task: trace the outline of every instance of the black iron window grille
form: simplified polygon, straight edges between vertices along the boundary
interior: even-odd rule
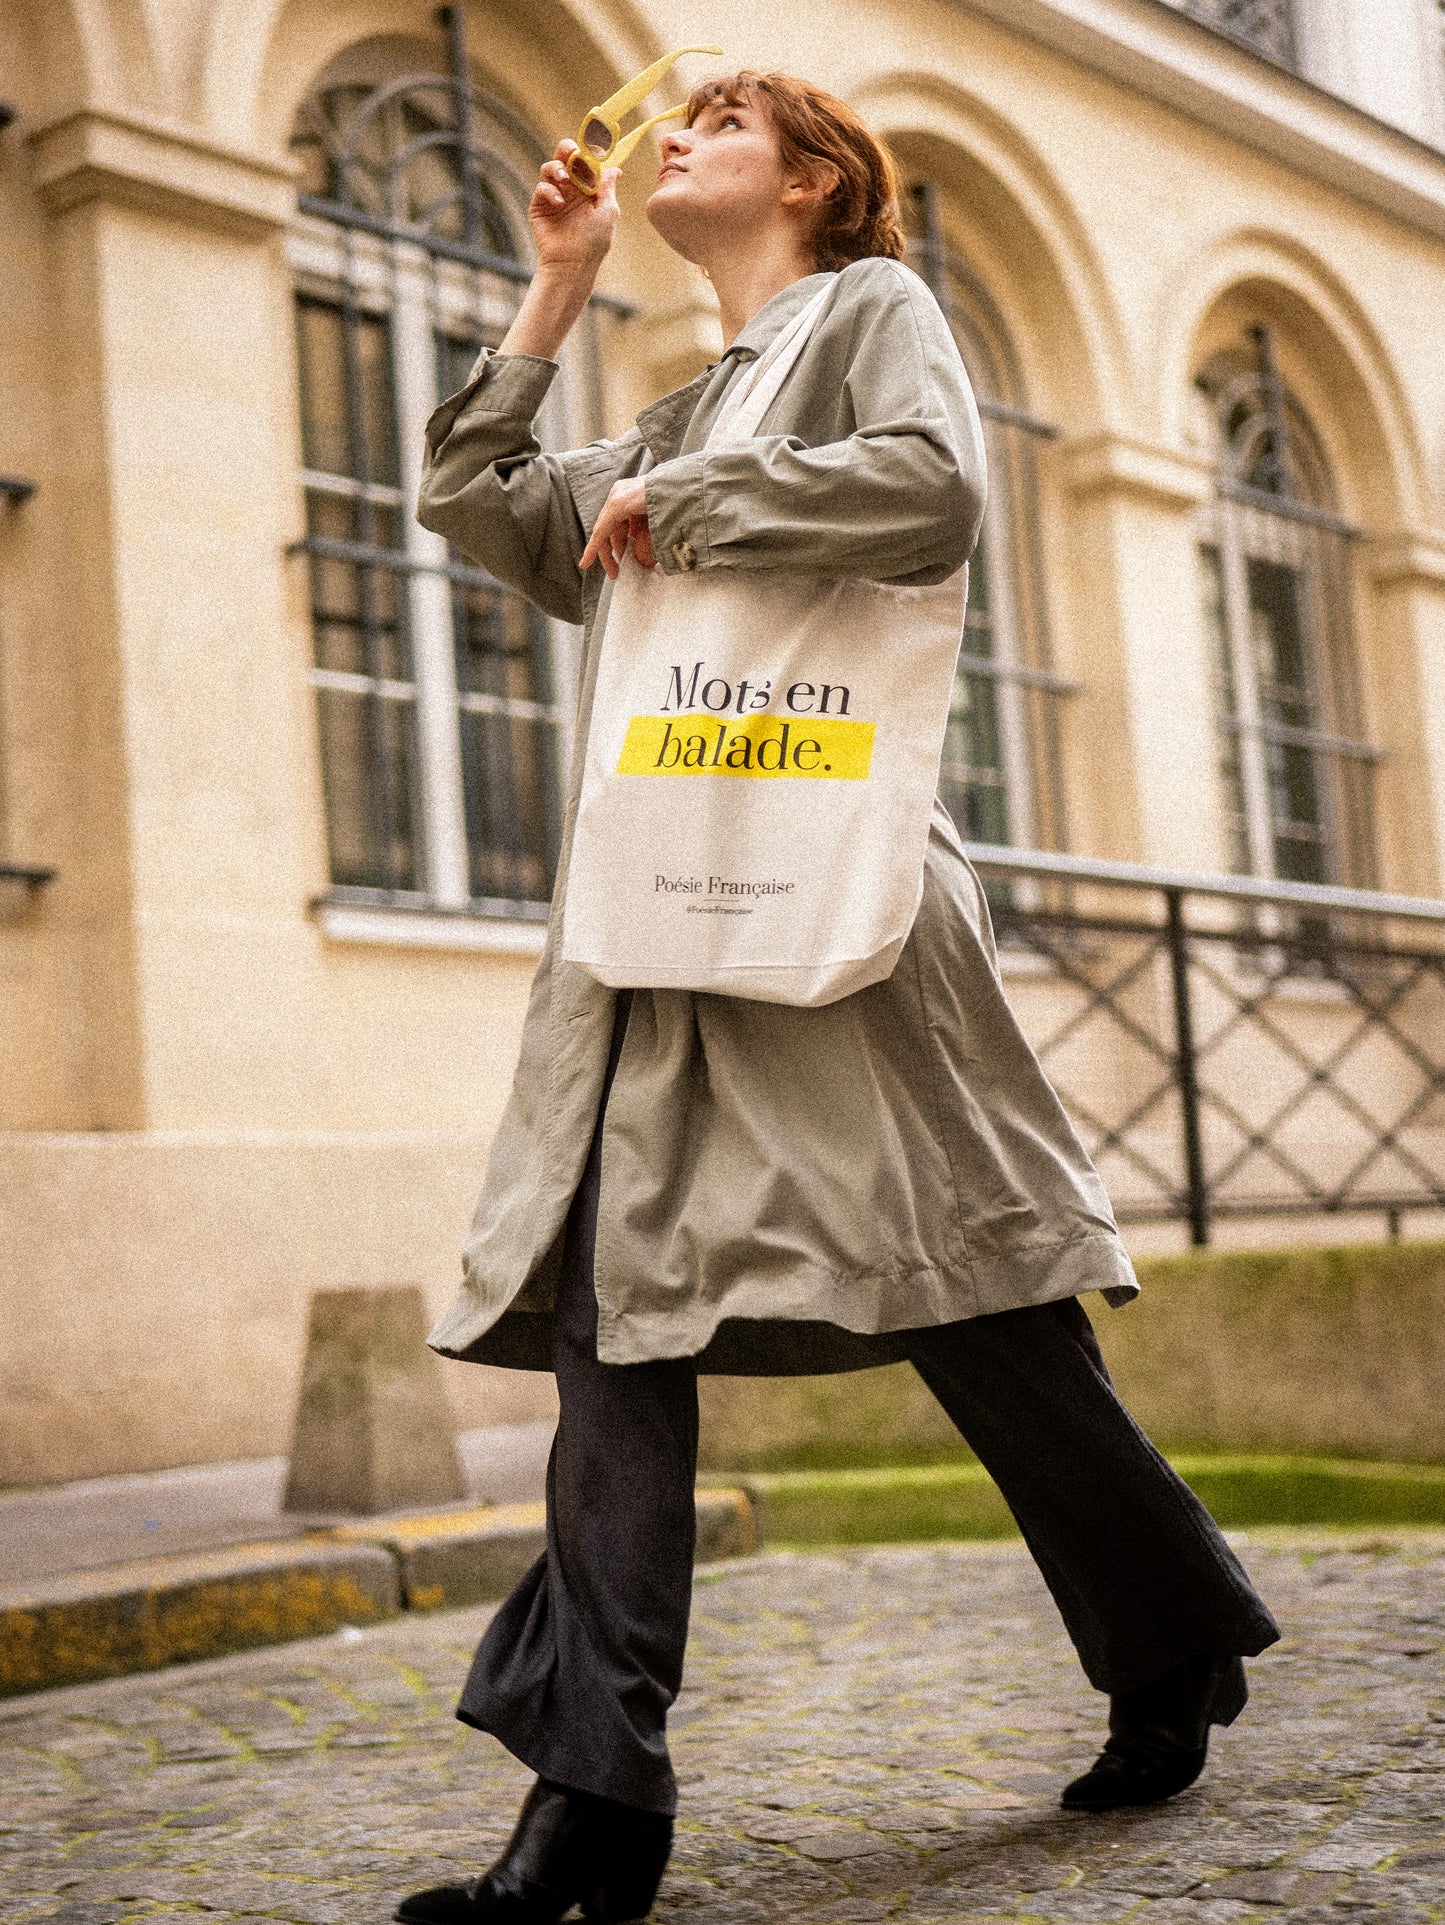
[[[295,277],[306,534],[295,546],[308,565],[317,711],[334,900],[540,919],[546,915],[560,845],[562,780],[576,695],[576,631],[545,617],[414,521],[425,421],[439,400],[463,386],[481,349],[501,341],[533,271],[526,207],[545,146],[511,110],[476,86],[470,72],[461,8],[443,9],[449,59],[444,72],[417,70],[404,44],[381,40],[351,48],[328,68],[299,113],[291,145],[304,174],[290,250]],[[599,296],[570,341],[539,429],[549,445],[574,445],[601,432],[603,330],[629,310]]]
[[[1059,701],[1080,686],[1053,671],[1041,549],[1037,447],[1058,431],[1029,411],[1020,367],[1002,316],[984,285],[947,242],[937,184],[928,181],[912,189],[910,256],[945,312],[968,370],[983,421],[989,468],[989,491],[983,531],[971,565],[970,592],[940,779],[941,794],[965,838],[992,844],[1063,849],[1068,843],[1060,760]]]
[[[1216,425],[1219,454],[1217,493],[1200,522],[1201,581],[1214,687],[1219,773],[1230,865],[1236,872],[1296,882],[1370,888],[1375,882],[1372,777],[1383,753],[1364,737],[1352,622],[1354,528],[1337,512],[1324,455],[1306,417],[1279,377],[1269,331],[1259,328],[1248,354],[1219,356],[1199,377]]]

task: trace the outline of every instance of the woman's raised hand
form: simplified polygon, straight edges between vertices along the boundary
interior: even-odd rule
[[[554,158],[543,165],[529,205],[529,218],[535,241],[538,263],[515,318],[497,352],[501,355],[525,355],[549,360],[557,357],[573,324],[588,302],[600,267],[611,245],[620,215],[615,189],[618,169],[605,170],[597,196],[588,198],[571,181],[563,161],[577,143],[564,139],[558,143]]]
[[[610,249],[620,215],[615,192],[619,169],[605,169],[597,196],[587,196],[571,181],[564,163],[577,144],[566,138],[558,142],[553,159],[542,165],[539,182],[529,203],[529,218],[535,241],[539,269],[562,268],[596,271]]]

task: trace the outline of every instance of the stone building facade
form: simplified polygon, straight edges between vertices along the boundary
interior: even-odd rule
[[[509,1078],[556,853],[577,636],[518,604],[411,522],[422,422],[485,341],[499,338],[528,271],[525,201],[539,157],[597,100],[670,47],[717,40],[730,66],[787,67],[852,100],[900,160],[915,262],[948,308],[985,411],[994,483],[945,766],[946,795],[971,838],[1124,860],[1441,895],[1445,853],[1445,12],[1426,0],[881,0],[864,14],[831,0],[792,10],[674,0],[465,0],[440,15],[432,0],[11,0],[0,20],[0,938],[0,1486],[282,1449],[312,1289],[415,1279],[442,1301]],[[542,425],[554,445],[614,431],[718,351],[706,284],[655,239],[641,215],[651,173],[642,155],[624,176],[622,233]],[[503,1421],[545,1408],[546,1384],[452,1371],[460,1421]],[[660,108],[710,67],[689,57]]]

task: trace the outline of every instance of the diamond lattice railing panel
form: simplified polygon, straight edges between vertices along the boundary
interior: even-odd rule
[[[1284,949],[1216,930],[1188,936],[1188,984],[1195,1044],[1200,1133],[1210,1213],[1240,1216],[1257,1211],[1314,1213],[1445,1204],[1445,957],[1343,945],[1303,966]],[[1010,971],[1009,1000],[1109,1191],[1121,1221],[1186,1216],[1188,1207],[1169,946],[1165,930],[1014,910],[998,917],[1011,951],[1030,953],[1044,967],[1035,975]]]
[[[1176,1215],[1184,1188],[1179,1104],[1170,1027],[1167,958],[1157,933],[1117,936],[1013,913],[1005,919],[1012,946],[1026,949],[1051,965],[1050,974],[1034,982],[1015,978],[1008,983],[1009,998],[1032,1045],[1122,1216]]]
[[[1368,969],[1354,972],[1340,959],[1328,977],[1300,980],[1282,967],[1249,987],[1239,980],[1219,948],[1196,942],[1192,986],[1202,1016],[1198,1062],[1201,1108],[1214,1209],[1238,1209],[1265,1201],[1338,1209],[1381,1199],[1428,1201],[1445,1195],[1445,1133],[1437,1124],[1444,1087],[1441,964],[1408,957],[1370,958]]]

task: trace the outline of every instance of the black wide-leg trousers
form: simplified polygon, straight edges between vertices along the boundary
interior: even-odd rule
[[[547,1551],[500,1607],[478,1649],[457,1711],[461,1719],[491,1733],[541,1777],[660,1813],[676,1809],[676,1787],[665,1739],[666,1715],[680,1688],[690,1609],[695,1532],[694,1489],[698,1436],[697,1374],[693,1358],[627,1365],[599,1363],[593,1270],[601,1155],[601,1119],[569,1219],[554,1317],[554,1360],[561,1414],[547,1473]],[[1278,1639],[1278,1628],[1203,1506],[1156,1450],[1117,1398],[1085,1311],[1075,1298],[904,1333],[904,1351],[1000,1488],[1049,1587],[1091,1684],[1111,1694],[1147,1683],[1195,1652],[1254,1655]]]

